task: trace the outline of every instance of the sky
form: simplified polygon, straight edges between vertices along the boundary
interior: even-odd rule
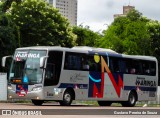
[[[160,0],[78,0],[78,17],[77,22],[78,25],[89,26],[91,30],[95,31],[96,32],[101,32],[109,26],[113,21],[114,20],[113,15],[116,14],[122,14],[123,12],[123,6],[128,6],[126,5],[135,6],[135,9],[142,13],[143,15],[149,19],[156,20],[160,21]]]

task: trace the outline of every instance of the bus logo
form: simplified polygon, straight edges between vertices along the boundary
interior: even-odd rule
[[[90,72],[89,75],[89,92],[88,96],[90,97],[94,97],[103,98],[104,96],[104,81],[106,77],[105,78],[105,73],[106,71],[110,80],[113,85],[118,97],[120,97],[121,93],[121,89],[123,89],[123,75],[117,74],[115,74],[111,73],[111,72],[107,64],[102,56],[100,57],[98,57],[97,53],[95,57],[94,55],[94,59],[96,63],[100,63],[101,65],[101,72]]]

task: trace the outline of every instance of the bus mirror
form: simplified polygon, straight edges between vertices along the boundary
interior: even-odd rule
[[[2,58],[2,67],[5,67],[6,61],[7,58],[11,58],[13,56],[6,56]]]
[[[44,64],[47,57],[48,59],[48,56],[43,56],[45,57],[41,57],[40,60],[40,68],[43,68],[44,66]]]

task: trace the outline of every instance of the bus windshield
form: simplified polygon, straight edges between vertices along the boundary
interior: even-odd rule
[[[40,67],[40,58],[44,56],[46,56],[46,51],[36,50],[20,50],[16,51],[13,59],[10,71],[9,77],[9,81],[10,83],[29,84],[37,84],[42,83],[42,75],[43,71]]]

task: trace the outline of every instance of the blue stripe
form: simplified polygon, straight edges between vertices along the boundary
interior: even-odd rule
[[[92,81],[97,82],[95,83],[101,82],[101,79],[95,80],[97,79],[94,79],[90,74],[89,77]]]
[[[61,83],[59,87],[57,88],[66,88],[70,87],[73,88],[78,87],[80,89],[88,89],[88,84],[71,84],[65,83]]]
[[[157,91],[157,88],[155,87],[141,87],[140,85],[139,89],[142,91]],[[130,90],[135,89],[136,91],[137,87],[135,86],[124,86],[124,90]]]

